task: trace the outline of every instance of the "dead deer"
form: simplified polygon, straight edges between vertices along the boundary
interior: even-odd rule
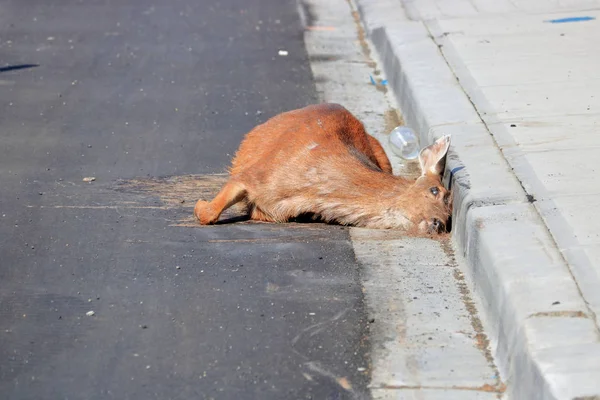
[[[450,136],[445,136],[420,151],[419,160],[422,173],[418,179],[412,180],[393,175],[391,164],[379,142],[365,131],[363,124],[345,108],[336,104],[320,104],[282,113],[251,130],[243,140],[232,162],[229,180],[211,202],[199,200],[193,212],[201,224],[215,224],[224,210],[239,202],[244,202],[251,220],[282,223],[307,214],[322,221],[369,228],[413,230],[422,233],[439,233],[444,231],[451,212],[450,194],[440,182],[450,141]]]

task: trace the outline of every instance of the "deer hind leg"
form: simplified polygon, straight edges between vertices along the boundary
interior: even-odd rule
[[[376,161],[378,166],[386,173],[391,173],[393,172],[391,164],[383,148],[377,139],[372,136],[368,135],[367,136]]]
[[[216,223],[222,212],[233,205],[241,201],[246,197],[247,193],[246,186],[237,180],[230,179],[212,201],[208,202],[203,200],[198,200],[194,209],[194,214],[201,224],[204,225],[212,224]]]

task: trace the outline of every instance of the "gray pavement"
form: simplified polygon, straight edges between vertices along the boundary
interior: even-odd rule
[[[446,240],[410,239],[398,233],[313,224],[255,224],[230,211],[218,226],[201,227],[191,218],[194,201],[214,195],[226,179],[224,172],[243,135],[256,124],[277,113],[319,101],[337,101],[352,110],[386,149],[396,173],[415,176],[415,162],[403,162],[390,152],[386,134],[403,120],[393,97],[381,83],[383,65],[371,47],[353,3],[343,0],[309,1],[141,2],[5,1],[0,6],[0,79],[2,135],[0,185],[0,394],[6,399],[197,399],[300,399],[488,399],[501,397],[505,387],[493,357],[476,297],[470,294],[465,265]]]
[[[368,326],[358,268],[346,229],[337,226],[241,224],[199,228],[190,220],[194,200],[215,191],[224,178],[206,174],[223,173],[242,136],[254,125],[279,112],[317,101],[295,1],[119,1],[3,1],[0,7],[0,77],[2,141],[0,147],[0,391],[2,399],[42,399],[355,398],[364,395],[368,379]],[[287,58],[278,55],[279,49],[289,51]],[[83,182],[84,177],[96,177],[94,183]],[[11,68],[27,64],[38,65],[30,68]],[[351,391],[337,380],[351,383]]]
[[[481,297],[498,366],[507,386],[507,396],[519,399],[555,399],[596,398],[600,396],[600,329],[598,324],[600,275],[597,232],[591,219],[600,185],[594,174],[600,163],[595,155],[598,114],[597,44],[600,2],[594,1],[499,1],[471,0],[383,1],[376,4],[357,0],[362,17],[384,65],[385,77],[402,107],[406,121],[420,132],[422,139],[429,140],[452,133],[452,146],[447,167],[454,190],[453,234],[456,245],[468,262],[471,283]]]

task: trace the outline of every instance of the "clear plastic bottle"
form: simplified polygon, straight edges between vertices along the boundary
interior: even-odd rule
[[[390,133],[389,138],[390,144],[393,152],[400,157],[407,160],[412,160],[417,158],[419,153],[419,144],[418,139],[413,130],[405,126],[398,126]]]

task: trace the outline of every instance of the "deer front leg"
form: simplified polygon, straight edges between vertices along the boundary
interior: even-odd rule
[[[230,179],[213,200],[209,202],[199,199],[194,208],[194,214],[201,224],[204,225],[212,224],[216,223],[222,212],[245,198],[247,193],[245,185],[234,179]]]
[[[277,222],[273,218],[265,213],[255,205],[252,205],[249,212],[251,220],[263,222]]]

